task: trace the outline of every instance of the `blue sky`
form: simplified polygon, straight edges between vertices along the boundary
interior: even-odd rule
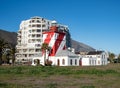
[[[118,54],[120,53],[120,7],[120,0],[0,0],[0,29],[3,29],[8,31],[17,32],[19,28],[19,25],[22,20],[25,20],[30,18],[34,16],[38,16],[43,17],[50,20],[55,20],[60,23],[63,24],[68,25],[70,30],[71,36],[74,39],[78,41],[86,44],[91,46],[96,49],[105,50]]]

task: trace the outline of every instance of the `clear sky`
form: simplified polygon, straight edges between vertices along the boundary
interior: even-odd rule
[[[17,32],[19,28],[19,25],[22,20],[26,20],[29,19],[34,16],[38,16],[43,17],[50,20],[55,20],[59,23],[63,24],[68,25],[68,26],[70,30],[71,36],[73,39],[91,46],[96,49],[105,50],[118,54],[120,53],[120,7],[120,0],[0,0],[0,29],[3,29],[8,31]]]

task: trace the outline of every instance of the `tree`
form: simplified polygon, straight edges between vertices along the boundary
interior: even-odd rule
[[[2,65],[2,56],[4,52],[5,49],[7,49],[8,45],[9,44],[2,39],[0,39],[0,65]]]
[[[120,53],[118,56],[118,61],[120,64]]]
[[[15,58],[16,49],[15,45],[12,45],[11,43],[10,50],[10,54],[12,58],[12,63],[14,66]]]
[[[2,60],[3,50],[5,50],[7,48],[8,44],[7,42],[6,42],[2,39],[0,39],[0,65],[2,65]]]
[[[48,58],[46,61],[46,53],[47,51],[50,52],[51,48],[49,47],[47,43],[43,43],[41,47],[41,49],[44,55],[44,65],[47,65],[49,62]],[[49,57],[49,54],[48,55]]]
[[[6,54],[5,52],[6,56],[6,63],[9,64],[10,64],[10,49],[8,49],[10,48],[6,49]]]
[[[113,61],[115,57],[115,54],[113,53],[109,53],[109,58],[110,62],[114,62]]]

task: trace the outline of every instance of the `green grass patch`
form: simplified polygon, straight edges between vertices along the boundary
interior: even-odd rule
[[[105,66],[87,67],[64,67],[46,66],[47,67],[43,66],[0,66],[0,88],[39,88],[39,86],[42,88],[69,88],[73,87],[78,88],[119,88],[120,76],[120,64],[110,64],[112,65]]]
[[[5,83],[0,83],[0,88],[26,88],[27,86],[15,84]],[[30,85],[29,88],[31,88]]]
[[[95,68],[87,69],[75,69],[72,67],[73,68],[67,67],[51,67],[47,66],[49,67],[35,66],[37,67],[29,66],[18,66],[14,67],[10,66],[12,67],[0,67],[0,74],[12,74],[21,75],[19,74],[26,75],[40,75],[45,74],[49,76],[50,75],[74,75],[87,74],[92,75],[96,75],[100,76],[98,75],[113,74],[119,74],[120,72],[117,71],[113,69],[109,69],[103,70]],[[75,68],[77,68],[76,66]]]

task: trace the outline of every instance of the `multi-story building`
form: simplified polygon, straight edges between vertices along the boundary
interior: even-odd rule
[[[57,24],[59,32],[60,31],[64,31],[66,35],[66,45],[67,49],[69,47],[71,47],[71,40],[69,30],[67,26],[59,24],[58,25],[56,21],[54,21],[48,20],[37,16],[36,17],[32,17],[32,18],[21,22],[19,32],[18,30],[17,42],[16,49],[17,47],[16,60],[16,61],[21,62],[26,62],[31,61],[33,57],[41,55],[41,46],[43,42],[42,40],[43,38],[43,32],[49,31],[50,26],[54,24]]]

